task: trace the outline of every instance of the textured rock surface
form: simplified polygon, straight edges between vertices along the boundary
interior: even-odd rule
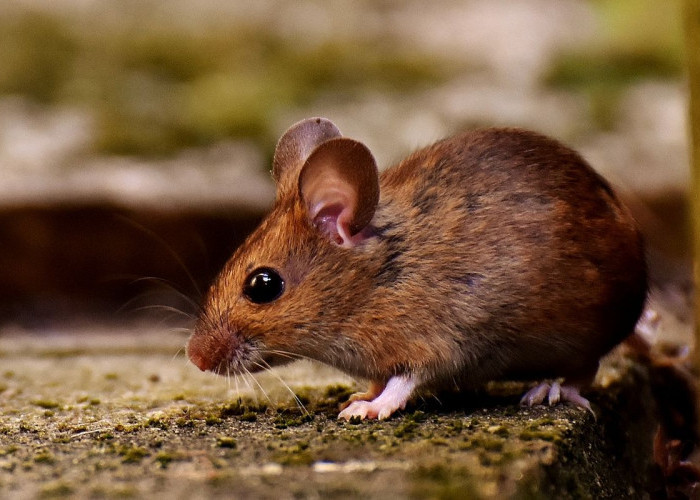
[[[651,486],[650,453],[653,409],[644,370],[622,359],[609,360],[605,373],[607,388],[595,389],[590,395],[599,418],[572,407],[522,409],[516,406],[523,384],[494,384],[482,392],[421,399],[403,413],[385,422],[337,422],[337,406],[355,386],[353,381],[332,370],[304,363],[258,376],[259,384],[248,377],[229,381],[202,374],[183,360],[183,335],[143,329],[137,335],[119,331],[36,335],[6,331],[0,341],[0,489],[14,498],[30,498],[36,495],[133,496],[159,498],[211,498],[216,497],[303,498],[413,498],[608,498],[637,497]],[[294,390],[296,402],[278,377]]]

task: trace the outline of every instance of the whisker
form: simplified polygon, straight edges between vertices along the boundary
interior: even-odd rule
[[[315,361],[313,358],[303,355],[287,351],[272,349],[265,349],[266,353],[274,354],[294,360],[302,360]]]
[[[186,327],[182,326],[184,327],[173,327],[168,330],[174,334],[181,334],[185,333],[189,335],[190,334],[192,333],[192,327]]]
[[[309,416],[311,415],[294,391],[291,388],[275,370],[274,371],[267,362],[261,359],[260,363],[256,362],[254,364],[259,367],[271,374],[280,382],[293,397],[296,403],[305,415]]]
[[[282,351],[272,350],[267,350],[264,352],[273,354],[293,360],[303,359],[303,356],[298,356],[294,354]]]
[[[181,346],[174,354],[171,360],[171,362],[173,362],[177,359],[176,358],[180,356],[184,349],[184,346]],[[187,360],[187,356],[183,356],[185,357],[185,360]]]
[[[116,310],[116,313],[120,315],[129,311],[132,305],[133,304],[138,302],[139,301],[143,300],[143,294],[139,294],[139,295],[132,298],[128,300],[123,304]]]
[[[155,284],[150,290],[143,291],[129,300],[120,307],[117,312],[122,313],[126,311],[131,311],[131,307],[133,303],[156,302],[167,293],[183,302],[185,307],[192,312],[177,310],[184,314],[188,314],[194,318],[201,312],[201,306],[192,298],[178,289],[174,284],[164,279],[155,277],[141,277],[130,280],[131,285],[143,282]]]
[[[189,320],[194,320],[197,318],[191,314],[171,306],[155,304],[142,306],[141,306],[132,310],[135,312],[140,312],[152,310],[158,310],[175,314],[175,315],[183,317]]]
[[[257,393],[251,385],[246,375],[250,375],[249,372],[245,371],[240,373],[242,379],[248,389],[253,395],[253,396],[256,406],[258,406],[258,400]]]
[[[247,368],[245,368],[245,372],[250,376],[260,390],[268,401],[271,407],[275,405],[274,404],[265,390],[259,382],[250,372]],[[257,405],[257,400],[256,402],[256,407]]]
[[[171,281],[166,279],[152,276],[135,278],[130,282],[132,285],[144,282],[157,284],[174,293],[190,305],[196,312],[200,307],[199,303],[191,297],[182,291]]]
[[[202,291],[191,273],[180,257],[164,239],[151,230],[133,220],[123,216],[116,216],[120,219],[135,228],[140,230],[152,238],[163,247],[184,272],[198,297],[203,297]]]

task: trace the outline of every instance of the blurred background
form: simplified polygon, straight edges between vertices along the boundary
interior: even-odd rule
[[[269,208],[275,192],[268,172],[276,140],[291,123],[308,116],[327,116],[347,135],[367,143],[384,168],[422,146],[466,128],[497,125],[522,126],[553,136],[575,147],[622,192],[642,224],[650,244],[650,260],[656,293],[681,321],[687,320],[690,273],[686,207],[689,181],[687,152],[686,95],[679,0],[508,0],[376,0],[326,2],[319,0],[198,1],[172,0],[7,0],[0,3],[0,323],[6,327],[41,330],[68,324],[141,320],[182,321],[169,308],[190,313],[225,260]]]

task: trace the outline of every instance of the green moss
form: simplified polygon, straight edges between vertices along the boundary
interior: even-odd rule
[[[32,426],[25,422],[20,422],[18,427],[20,432],[33,433],[38,433],[39,431],[38,429]]]
[[[128,434],[131,433],[135,433],[142,429],[143,426],[141,424],[117,423],[114,428],[115,432]]]
[[[119,449],[118,453],[122,458],[122,463],[133,464],[141,462],[144,457],[148,455],[148,451],[144,448],[139,446],[124,446]]]
[[[472,438],[469,443],[469,448],[479,448],[484,450],[489,451],[499,452],[503,450],[504,444],[504,440],[486,435],[481,436]]]
[[[561,441],[561,437],[559,433],[555,431],[551,431],[530,429],[524,429],[518,435],[519,439],[527,441],[532,440],[541,440],[553,442]]]
[[[117,485],[115,486],[104,486],[100,485],[92,488],[90,497],[93,498],[134,498],[138,497],[138,491],[135,487]]]
[[[253,422],[257,421],[257,415],[255,412],[249,411],[240,415],[239,420],[249,422]]]
[[[10,455],[14,453],[19,449],[18,447],[14,445],[10,445],[5,448],[0,449],[0,456],[5,456]]]
[[[493,434],[501,437],[505,437],[509,436],[510,432],[506,426],[500,425],[495,425],[497,426],[492,426],[487,429],[487,431],[491,434]]]
[[[298,389],[294,392],[294,402],[298,405],[300,404],[306,406],[310,404],[313,399],[315,399],[315,394],[317,391],[313,389],[306,387]]]
[[[221,448],[232,448],[230,449],[236,448],[237,444],[236,440],[234,438],[225,436],[221,436],[217,438],[217,446]]]
[[[304,413],[297,408],[289,409],[280,408],[273,422],[276,429],[285,429],[289,427],[297,427],[310,422],[314,421],[314,415]]]
[[[226,418],[232,416],[237,416],[241,417],[246,414],[249,420],[250,418],[249,414],[264,412],[267,407],[265,404],[259,404],[249,400],[238,399],[237,401],[223,405],[218,412],[220,418]]]
[[[398,438],[410,438],[415,435],[415,431],[419,426],[415,421],[411,420],[406,420],[401,422],[394,431],[394,436]]]
[[[176,455],[170,452],[161,451],[156,454],[155,460],[161,468],[167,468],[170,463],[176,460]]]
[[[50,451],[46,450],[41,450],[35,454],[33,459],[35,463],[48,464],[53,464],[56,460],[54,455]]]
[[[489,467],[495,467],[502,466],[512,461],[515,455],[513,453],[504,451],[499,449],[494,452],[479,451],[479,461],[482,466]]]
[[[11,473],[16,469],[17,463],[13,461],[4,461],[0,462],[0,469],[5,471]]]
[[[340,403],[346,401],[353,391],[349,386],[342,384],[334,384],[326,387],[323,393],[323,398],[334,399]]]
[[[184,428],[193,428],[195,425],[195,420],[191,418],[185,417],[180,417],[175,420],[175,424],[177,427]]]
[[[48,409],[55,409],[60,407],[60,403],[57,402],[53,400],[44,399],[41,399],[37,400],[33,400],[32,403],[33,404],[41,408]]]
[[[65,482],[61,481],[55,481],[44,485],[40,488],[39,495],[42,498],[54,498],[71,496],[74,491],[73,486]]]
[[[205,417],[205,421],[206,425],[211,426],[217,425],[221,424],[222,420],[222,419],[216,416],[212,415],[208,415]]]
[[[161,429],[165,430],[169,428],[169,423],[166,418],[158,417],[152,417],[147,420],[146,424],[147,426]]]

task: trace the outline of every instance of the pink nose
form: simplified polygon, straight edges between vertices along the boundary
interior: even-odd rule
[[[187,354],[191,362],[201,370],[206,371],[210,370],[219,362],[214,360],[210,354],[212,352],[207,349],[206,342],[202,342],[199,337],[194,336],[190,340],[187,346]]]

